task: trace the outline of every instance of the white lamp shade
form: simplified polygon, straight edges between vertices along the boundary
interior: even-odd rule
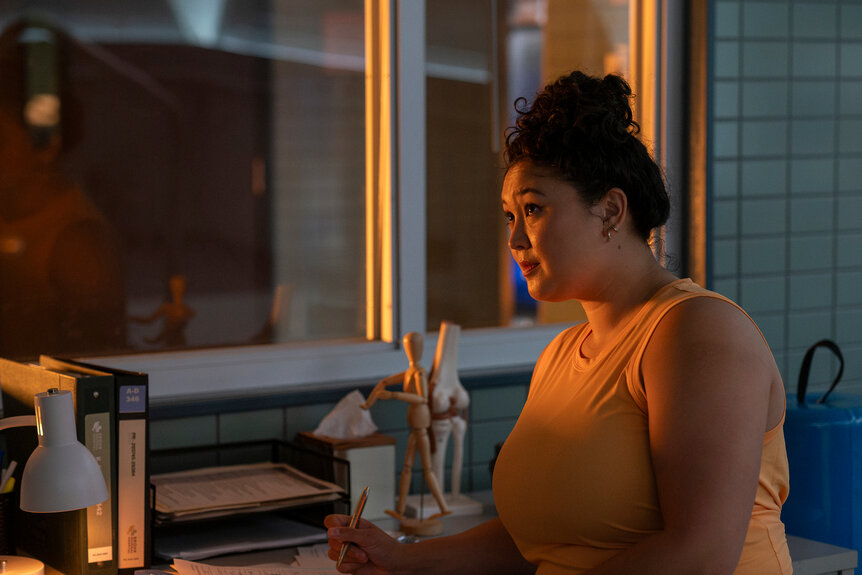
[[[36,421],[39,444],[29,458],[22,474],[20,506],[25,512],[57,512],[85,508],[105,501],[108,497],[104,476],[96,460],[90,451],[77,440],[71,391],[52,390],[46,393],[40,393],[35,396]]]

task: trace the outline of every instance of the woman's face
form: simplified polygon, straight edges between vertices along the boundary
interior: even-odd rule
[[[505,178],[502,190],[502,204],[509,228],[509,247],[525,278],[532,298],[544,301],[558,301],[589,298],[601,275],[600,259],[596,253],[603,237],[603,224],[599,206],[586,206],[573,185],[557,176],[552,170],[523,161],[511,167]]]

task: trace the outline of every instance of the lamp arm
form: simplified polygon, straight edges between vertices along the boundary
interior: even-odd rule
[[[26,415],[24,416],[16,416],[0,419],[0,431],[11,428],[29,426],[36,426],[36,419],[35,415]]]

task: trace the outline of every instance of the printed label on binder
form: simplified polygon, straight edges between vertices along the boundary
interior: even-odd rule
[[[145,385],[121,385],[119,393],[119,413],[141,413],[146,411],[147,404],[146,399],[147,390]]]
[[[120,446],[119,444],[118,507],[119,569],[143,567],[145,542],[141,539],[144,532],[148,490],[145,481],[146,419],[133,419],[131,420],[120,420],[119,425]]]
[[[112,531],[111,504],[110,497],[105,501],[87,508],[87,541],[88,563],[98,563],[112,560]],[[109,485],[112,462],[110,458],[111,444],[110,414],[106,412],[86,415],[84,419],[86,432],[85,437],[85,444],[97,461],[107,484]]]

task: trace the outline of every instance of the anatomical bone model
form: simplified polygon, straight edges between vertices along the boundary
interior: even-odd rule
[[[444,469],[447,449],[450,437],[452,441],[453,456],[450,483],[450,499],[457,499],[460,494],[461,476],[463,465],[463,448],[467,424],[465,412],[470,402],[469,395],[461,383],[457,373],[458,347],[461,326],[444,320],[441,326],[436,352],[429,380],[429,387],[432,423],[432,435],[434,442],[432,449],[433,470],[439,484],[445,489]]]

